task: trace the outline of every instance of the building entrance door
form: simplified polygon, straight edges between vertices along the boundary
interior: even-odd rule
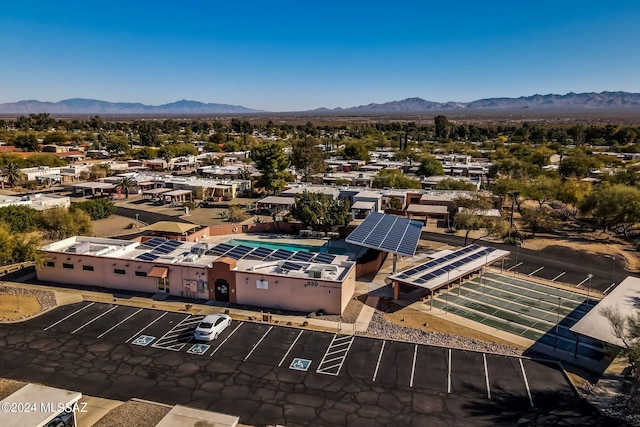
[[[215,300],[222,302],[229,302],[229,285],[227,281],[223,279],[219,279],[215,281]]]

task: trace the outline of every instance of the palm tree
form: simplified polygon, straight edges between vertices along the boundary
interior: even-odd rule
[[[125,194],[125,198],[128,199],[130,192],[130,188],[136,187],[137,186],[137,182],[131,178],[125,176],[120,179],[117,184],[117,187],[123,190]]]
[[[24,174],[21,170],[18,164],[14,162],[7,162],[2,170],[3,182],[3,186],[5,181],[10,183],[13,188],[24,179]]]

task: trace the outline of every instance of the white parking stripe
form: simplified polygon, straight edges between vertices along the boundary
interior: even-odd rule
[[[162,341],[166,339],[167,336],[171,334],[174,330],[176,328],[177,328],[182,325],[183,321],[184,322],[192,316],[188,315],[166,333],[158,339],[155,343],[151,344],[151,347],[158,348],[164,348],[162,347],[157,347],[157,344]]]
[[[452,351],[449,347],[448,352],[448,376],[447,393],[451,393],[451,367]]]
[[[412,368],[410,382],[410,387],[413,387],[414,375],[415,371],[415,367],[417,355],[417,343],[414,348],[414,352]]]
[[[70,333],[73,334],[81,329],[97,320],[110,312],[116,309],[118,307],[117,305],[106,311],[100,315],[89,321],[84,324],[73,331]]]
[[[534,405],[532,400],[532,396],[530,390],[526,374],[523,364],[522,359],[519,359],[520,364],[524,380],[527,392],[530,402],[531,407],[535,406]]]
[[[296,343],[297,341],[304,331],[305,330],[301,330],[289,348],[283,357],[278,365],[278,367],[280,367],[292,349]]]
[[[545,268],[544,267],[544,266],[541,267],[528,274],[528,276],[532,276],[533,275],[539,271]]]
[[[566,274],[566,272],[562,272],[551,280],[553,282],[557,280],[559,278],[565,274]]]
[[[377,376],[381,360],[383,353],[385,347],[386,341],[383,341],[379,356],[377,362],[375,370],[372,381],[375,381]]]
[[[584,284],[585,283],[589,280],[589,277],[587,277],[575,286],[577,288]]]
[[[273,328],[273,326],[270,326],[270,327],[264,334],[260,339],[253,347],[251,350],[243,360],[244,361],[246,361],[255,350],[258,346],[264,339],[267,335]]]
[[[91,302],[91,303],[87,305],[82,307],[74,312],[43,329],[46,331],[51,328],[62,322],[83,310],[95,304],[95,302]]]
[[[214,355],[219,349],[224,344],[225,344],[228,339],[245,323],[243,322],[241,322],[229,335],[229,336],[216,347],[210,355],[210,357]]]
[[[524,263],[522,262],[520,262],[515,265],[507,269],[506,271],[510,271],[519,266]]]
[[[140,334],[145,330],[148,328],[157,321],[169,313],[167,312],[163,312],[160,316],[155,319],[145,326],[139,331],[127,340],[124,342],[127,343],[138,336]]]
[[[142,308],[132,314],[109,329],[98,336],[96,337],[99,338],[100,338],[120,325],[131,318],[137,314],[141,311],[142,311]]]
[[[491,394],[489,381],[488,370],[486,355],[487,354],[483,353],[484,367],[485,374],[486,384],[488,399],[491,400]]]

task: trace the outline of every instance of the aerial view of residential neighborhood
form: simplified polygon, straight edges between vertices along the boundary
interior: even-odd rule
[[[520,5],[502,1],[435,4],[428,2],[245,2],[239,5],[210,2],[36,2],[6,4],[0,17],[3,58],[0,98],[0,427],[465,426],[640,426],[640,56],[634,55],[640,35],[640,3],[623,1],[541,2]]]

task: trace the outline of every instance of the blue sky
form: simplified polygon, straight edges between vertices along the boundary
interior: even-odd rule
[[[423,1],[260,1],[220,2],[208,0],[174,2],[158,1],[40,1],[4,3],[0,15],[0,85],[0,103],[31,99],[51,101],[77,97],[158,105],[182,99],[232,104],[273,111],[288,111],[392,101],[416,96],[433,101],[467,101],[490,97],[612,90],[640,92],[640,1],[580,1]]]

